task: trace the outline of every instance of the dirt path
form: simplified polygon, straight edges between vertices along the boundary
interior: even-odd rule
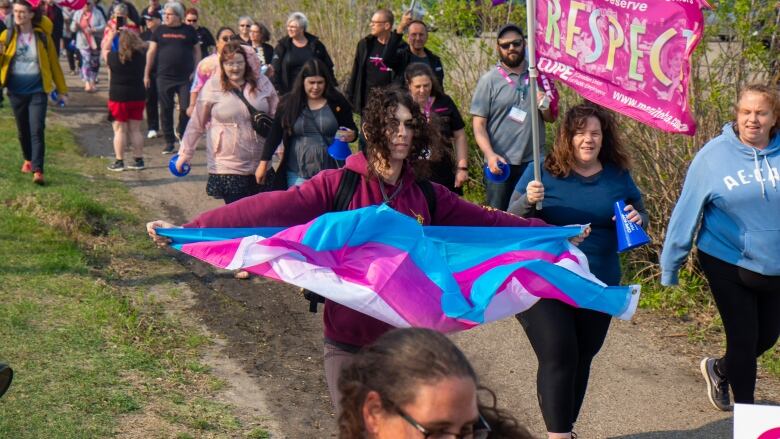
[[[231,402],[247,417],[257,419],[277,437],[304,438],[334,436],[335,428],[321,366],[322,341],[321,316],[308,313],[306,304],[293,287],[257,278],[247,281],[234,280],[230,273],[216,271],[198,262],[171,252],[183,268],[178,276],[159,280],[162,290],[174,282],[186,284],[191,294],[178,311],[200,322],[216,340],[215,347],[206,353],[206,361],[214,367],[214,373],[231,384],[219,398]],[[614,321],[603,349],[594,362],[591,382],[576,431],[585,438],[731,438],[731,414],[717,412],[708,404],[697,363],[703,353],[717,354],[721,348],[694,345],[686,340],[684,327],[641,310],[632,322]],[[508,408],[539,437],[545,430],[535,397],[535,356],[518,322],[510,319],[453,336],[473,362],[484,383],[498,392],[501,407]],[[197,153],[190,176],[177,180],[167,171],[168,156],[161,156],[162,140],[148,142],[145,152],[147,170],[117,173],[137,198],[149,208],[149,220],[159,216],[179,223],[222,203],[205,195],[206,170],[203,151]],[[54,118],[70,125],[87,154],[112,158],[111,127],[105,120],[105,92],[91,95],[76,91],[69,107],[56,110]],[[777,403],[780,399],[780,381],[760,375],[757,387],[757,399]],[[80,85],[74,76],[67,80],[78,91]],[[106,88],[105,77],[100,90]]]

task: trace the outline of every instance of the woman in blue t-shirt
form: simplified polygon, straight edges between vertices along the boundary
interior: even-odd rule
[[[592,273],[608,285],[618,285],[621,276],[613,211],[614,202],[624,200],[628,219],[644,227],[648,222],[641,195],[629,172],[630,161],[610,113],[594,104],[580,104],[570,109],[566,114],[551,152],[545,159],[540,181],[534,181],[533,169],[528,167],[517,184],[508,211],[525,217],[536,216],[554,225],[591,224],[592,230],[589,238],[579,247],[587,256]],[[603,344],[611,319],[608,314],[572,307],[558,300],[542,299],[529,310],[516,316],[525,330],[538,358],[537,392],[549,438],[569,438],[584,398],[592,360]],[[537,211],[534,205],[543,200],[543,210]]]

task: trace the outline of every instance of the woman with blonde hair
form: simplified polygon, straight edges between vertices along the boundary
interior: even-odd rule
[[[107,168],[113,171],[121,171],[125,170],[124,157],[124,150],[129,142],[132,146],[134,162],[126,168],[139,170],[145,167],[143,157],[143,134],[141,128],[145,106],[145,88],[143,82],[145,63],[144,43],[135,31],[122,29],[119,32],[119,41],[118,50],[109,52],[107,58],[107,63],[110,70],[109,95],[108,108],[114,131],[114,140],[115,162]]]
[[[704,357],[699,364],[705,381],[709,401],[717,410],[730,411],[734,403],[753,404],[756,382],[757,358],[776,345],[780,330],[780,260],[777,256],[780,248],[780,140],[780,98],[776,88],[761,84],[752,84],[740,90],[734,110],[735,118],[724,125],[722,133],[705,144],[692,160],[679,199],[670,219],[661,256],[662,285],[678,284],[678,271],[690,252],[695,236],[699,263],[706,278],[723,323],[726,341],[725,353],[719,357]]]

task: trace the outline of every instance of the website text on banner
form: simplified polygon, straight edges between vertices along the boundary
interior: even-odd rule
[[[688,101],[689,60],[703,34],[703,8],[711,8],[704,0],[539,0],[537,4],[536,18],[537,66],[540,71],[555,76],[587,99],[664,131],[694,135],[697,125],[690,112]]]

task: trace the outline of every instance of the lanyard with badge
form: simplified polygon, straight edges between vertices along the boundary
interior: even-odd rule
[[[521,85],[514,81],[504,69],[497,63],[496,68],[498,71],[511,87],[513,87],[516,92],[520,92],[521,97],[521,101],[525,101],[529,87],[528,80],[528,76],[525,77],[525,84]],[[529,113],[517,105],[513,105],[510,111],[509,116],[510,119],[519,124],[523,124]]]

